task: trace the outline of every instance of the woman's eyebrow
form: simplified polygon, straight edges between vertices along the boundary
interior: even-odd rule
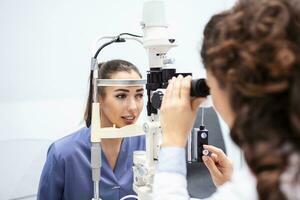
[[[141,89],[137,89],[136,92],[143,92],[144,90],[144,88],[139,88]]]
[[[118,89],[113,90],[116,92],[122,91],[120,92],[131,92],[127,89],[120,88]],[[138,89],[137,88],[136,92],[142,92],[145,90],[142,88]]]
[[[120,88],[113,91],[117,92],[120,91],[125,92],[129,92],[129,90]]]

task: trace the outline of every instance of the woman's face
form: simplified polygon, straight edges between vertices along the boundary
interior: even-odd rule
[[[210,93],[212,97],[213,104],[217,111],[221,116],[223,119],[227,124],[230,128],[233,124],[234,118],[234,114],[231,108],[230,103],[228,92],[224,89],[220,88],[219,84],[217,80],[213,74],[208,70],[207,71],[207,85],[208,85],[210,89]]]
[[[111,127],[115,125],[120,128],[124,126],[132,124],[136,122],[142,110],[143,106],[143,96],[144,90],[142,86],[109,86],[104,88],[105,89],[105,93],[104,97],[100,97],[101,119],[101,123],[102,127]],[[130,72],[123,71],[114,73],[109,79],[140,79],[140,76],[135,71],[131,70]]]

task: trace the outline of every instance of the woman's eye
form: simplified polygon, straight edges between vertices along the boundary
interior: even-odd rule
[[[136,98],[143,98],[144,95],[142,94],[138,94],[137,93]]]
[[[125,99],[126,97],[126,95],[124,94],[120,94],[116,95],[116,98],[119,99]]]

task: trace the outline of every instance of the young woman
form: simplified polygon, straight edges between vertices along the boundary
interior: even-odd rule
[[[90,82],[90,91],[85,114],[86,127],[83,128],[53,143],[49,148],[46,162],[41,175],[38,194],[38,199],[43,200],[91,200],[93,197],[93,186],[90,162],[90,148],[91,144],[90,139],[91,112],[92,104],[92,86]],[[102,139],[101,144],[102,150],[101,154],[102,162],[100,188],[100,197],[105,200],[118,200],[127,195],[134,194],[132,189],[133,177],[132,167],[133,163],[133,152],[137,150],[145,150],[145,143],[143,135],[138,137],[113,139]],[[100,87],[98,90],[100,105],[101,127],[111,127],[115,124],[118,128],[135,123],[141,113],[143,106],[143,87],[133,86],[109,86],[105,87]],[[99,78],[104,79],[141,79],[141,75],[137,68],[132,64],[123,60],[112,60],[99,65]]]
[[[210,199],[253,200],[257,199],[264,200],[293,200],[300,199],[300,80],[300,5],[298,0],[240,0],[236,6],[220,15],[213,27],[207,26],[204,35],[204,41],[201,54],[207,71],[207,80],[215,107],[231,129],[231,136],[243,151],[249,168],[246,172],[236,175],[232,175],[232,166],[228,159],[221,150],[211,146],[204,147],[213,154],[202,157],[219,189]],[[190,100],[190,86],[191,78],[178,77],[171,80],[163,99],[161,111],[161,122],[163,130],[163,147],[160,153],[159,165],[154,184],[154,200],[167,199],[185,200],[189,198],[186,189],[186,175],[184,146],[196,115],[197,108],[202,99]]]

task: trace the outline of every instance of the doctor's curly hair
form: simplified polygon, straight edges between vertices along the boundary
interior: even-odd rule
[[[300,1],[296,0],[240,0],[232,9],[214,16],[207,25],[205,29],[201,53],[202,60],[207,70],[211,72],[218,81],[220,87],[229,92],[230,103],[236,119],[233,124],[231,131],[231,136],[244,152],[247,163],[257,179],[257,190],[260,200],[282,200],[287,199],[280,186],[280,177],[289,165],[289,155],[296,153],[299,157],[300,141]],[[295,180],[299,185],[299,175]],[[300,165],[297,169],[298,176],[300,172]]]

